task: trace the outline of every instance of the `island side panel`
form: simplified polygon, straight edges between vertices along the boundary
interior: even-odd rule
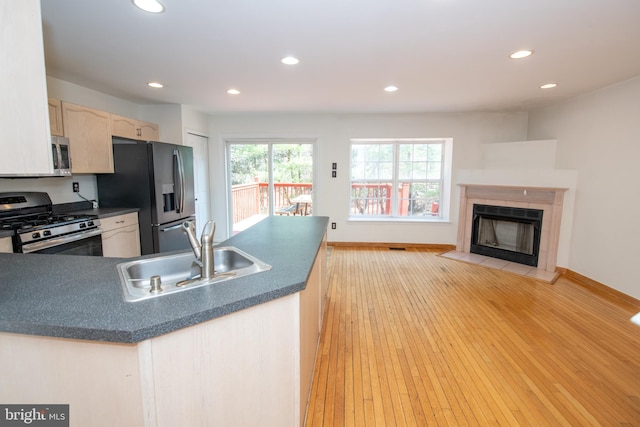
[[[322,322],[322,313],[323,297],[322,293],[325,288],[322,283],[326,278],[324,274],[326,267],[326,240],[323,240],[305,288],[300,294],[300,409],[300,426],[304,426],[312,382]]]
[[[325,308],[328,295],[329,279],[328,275],[329,269],[329,263],[330,261],[328,253],[327,244],[327,236],[325,232],[323,239],[321,249],[319,256],[321,261],[320,266],[320,298],[319,305],[320,303],[319,324],[319,330],[323,329],[322,328]]]
[[[299,405],[296,362],[299,350],[297,335],[299,292],[178,331],[151,340],[153,378],[152,389],[146,389],[143,393],[155,396],[155,418],[158,426],[197,425],[242,426],[297,426],[296,409]]]
[[[84,426],[145,425],[141,410],[142,402],[137,347],[133,344],[118,344],[24,335],[9,333],[0,333],[0,401],[4,404],[70,404],[70,426]]]

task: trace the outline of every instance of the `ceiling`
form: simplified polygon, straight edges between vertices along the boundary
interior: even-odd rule
[[[640,75],[640,1],[636,0],[166,0],[161,0],[167,10],[157,16],[137,9],[130,0],[41,0],[47,75],[141,104],[170,103],[184,104],[209,113],[299,112],[328,113],[519,111],[533,109]],[[531,58],[510,60],[509,54],[520,49],[535,50]],[[298,65],[286,66],[279,59],[290,54],[301,59]],[[152,89],[146,85],[150,80],[164,83],[164,89]],[[553,81],[558,87],[542,91],[540,85]],[[389,94],[382,89],[393,84],[400,90]],[[240,90],[239,96],[226,94],[228,88]]]

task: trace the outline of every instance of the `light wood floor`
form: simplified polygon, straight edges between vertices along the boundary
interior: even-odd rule
[[[487,426],[543,426],[640,425],[640,328],[629,321],[637,308],[605,298],[565,278],[560,278],[554,285],[437,256],[436,252],[414,249],[400,250],[334,247],[331,254],[329,294],[306,423],[307,427],[330,426]]]

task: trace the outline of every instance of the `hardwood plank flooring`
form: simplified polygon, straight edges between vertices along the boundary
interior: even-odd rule
[[[307,427],[331,426],[587,426],[640,426],[640,328],[628,320],[638,309],[605,297],[561,276],[553,285],[501,271],[440,257],[434,252],[413,247],[403,251],[384,248],[353,248],[338,246],[332,249],[329,271],[329,291],[306,423]]]

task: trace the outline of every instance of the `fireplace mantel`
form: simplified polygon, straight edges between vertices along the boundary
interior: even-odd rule
[[[543,216],[539,255],[537,268],[550,272],[555,272],[556,268],[564,195],[568,188],[509,186],[480,185],[472,184],[458,184],[460,188],[460,203],[458,229],[456,247],[456,251],[469,253],[470,249],[473,215],[473,204],[479,204],[536,209],[543,210]]]

